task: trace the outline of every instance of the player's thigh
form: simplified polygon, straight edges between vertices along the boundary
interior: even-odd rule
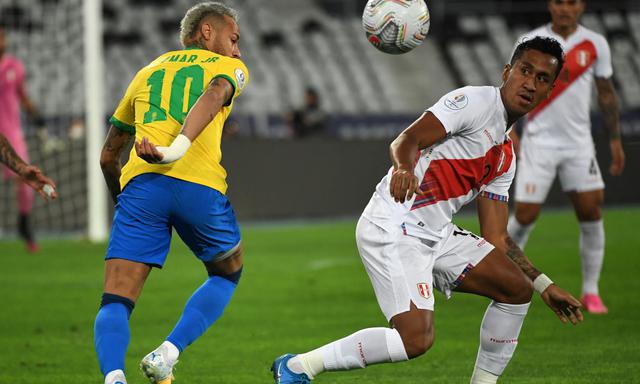
[[[531,282],[517,266],[514,262],[509,259],[501,250],[494,247],[481,261],[468,271],[455,290],[461,292],[476,294],[490,298],[498,302],[512,304],[522,304],[530,302],[533,290]]]
[[[558,164],[558,155],[557,151],[539,147],[533,144],[526,142],[521,145],[520,156],[517,160],[517,166],[515,182],[515,200],[518,202],[542,204],[545,200],[555,177]]]
[[[491,244],[481,237],[454,224],[450,224],[446,236],[442,239],[434,267],[433,274],[435,287],[440,291],[449,299],[453,291],[457,290],[466,278],[482,261],[494,248]]]
[[[403,235],[401,231],[396,232],[389,232],[361,216],[356,229],[356,241],[360,255],[373,287],[380,308],[388,321],[396,315],[410,311],[412,303],[419,310],[433,310],[434,306],[432,269],[434,260],[434,251],[417,238]]]
[[[132,179],[118,197],[105,260],[122,259],[157,267],[162,267],[168,253],[171,239],[171,227],[169,221],[169,215],[172,197],[170,188],[166,183],[168,178],[160,175],[152,174],[143,174]]]
[[[230,262],[241,260],[240,236],[240,230],[231,204],[225,195],[214,189],[198,184],[177,180],[178,184],[176,198],[171,219],[172,223],[178,234],[196,256],[207,265],[217,263],[222,267],[226,263],[219,263],[226,259],[233,258]]]
[[[560,167],[559,175],[563,191],[567,192],[576,210],[576,213],[581,221],[586,220],[598,220],[600,215],[600,207],[603,201],[604,195],[604,183],[599,166],[594,153],[588,152],[584,155],[577,151],[572,155],[567,157]]]

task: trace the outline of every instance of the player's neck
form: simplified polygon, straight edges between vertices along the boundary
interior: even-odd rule
[[[570,26],[560,26],[553,24],[552,24],[551,28],[553,32],[560,36],[565,40],[570,36],[577,30],[578,26],[578,24],[577,24]]]
[[[193,48],[205,50],[209,50],[209,49],[206,45],[206,43],[203,37],[201,35],[199,38],[192,40],[190,44],[187,45],[187,48]]]
[[[503,89],[501,86],[500,91],[500,95],[501,101],[506,112],[507,118],[507,124],[505,128],[505,132],[506,131],[519,119],[524,115],[515,115],[509,112],[509,108],[508,110],[507,105],[505,102],[505,97],[503,93]]]

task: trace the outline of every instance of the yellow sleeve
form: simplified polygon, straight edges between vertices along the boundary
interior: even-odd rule
[[[241,60],[227,57],[224,57],[215,64],[213,79],[218,78],[223,78],[230,82],[234,89],[234,94],[225,106],[230,105],[236,97],[240,95],[247,85],[249,78],[249,73],[247,68]]]
[[[136,133],[135,124],[134,96],[136,89],[136,85],[138,76],[136,75],[129,85],[124,96],[109,121],[112,125],[121,131],[132,134]]]

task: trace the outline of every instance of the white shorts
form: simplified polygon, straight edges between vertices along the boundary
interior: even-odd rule
[[[373,286],[379,305],[387,320],[400,313],[409,311],[411,301],[419,309],[434,310],[433,288],[435,287],[449,298],[452,292],[462,281],[467,273],[495,248],[482,238],[451,224],[445,237],[435,245],[429,242],[416,237],[404,235],[399,227],[396,233],[389,232],[365,218],[361,216],[356,229],[356,240],[360,255]]]
[[[604,184],[593,148],[581,149],[556,149],[537,146],[528,142],[520,146],[520,155],[517,160],[517,170],[515,184],[515,198],[517,202],[534,203],[543,203],[557,174],[558,174],[563,192],[584,192],[604,189]]]

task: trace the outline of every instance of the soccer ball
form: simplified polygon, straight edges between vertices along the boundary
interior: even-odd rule
[[[408,52],[420,45],[426,37],[430,24],[430,15],[424,0],[369,0],[365,7],[362,19],[363,25],[368,41],[380,51],[391,54],[400,54]]]

